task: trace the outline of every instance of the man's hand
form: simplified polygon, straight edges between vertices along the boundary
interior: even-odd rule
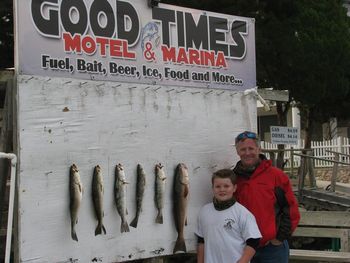
[[[277,239],[273,239],[268,242],[275,246],[278,246],[282,244],[283,242]]]

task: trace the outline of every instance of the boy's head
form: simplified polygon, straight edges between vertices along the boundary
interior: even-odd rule
[[[231,182],[234,186],[236,183],[237,175],[232,171],[234,170],[228,169],[222,169],[213,173],[212,178],[212,185],[214,185],[214,180],[217,178],[222,178],[222,179],[226,178],[230,179]]]
[[[212,185],[214,197],[219,201],[227,201],[231,199],[237,188],[236,181],[237,176],[236,175],[232,170],[228,169],[222,169],[215,172],[214,173],[212,177]]]

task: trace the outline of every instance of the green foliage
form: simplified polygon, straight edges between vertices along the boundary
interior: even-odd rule
[[[0,68],[13,67],[14,63],[14,57],[13,59],[14,50],[13,27],[12,0],[2,0],[0,3],[0,28],[1,32],[0,37]]]
[[[313,120],[324,121],[331,117],[345,118],[350,116],[350,29],[349,18],[341,0],[245,0],[219,0],[185,1],[167,1],[167,3],[234,15],[254,17],[256,21],[256,49],[257,83],[260,88],[273,88],[279,90],[289,90],[292,99],[298,103],[301,109],[308,112],[307,116]]]
[[[349,71],[350,65],[350,21],[346,14],[346,10],[342,5],[342,1],[312,0],[297,0],[298,8],[298,14],[293,20],[293,26],[296,33],[293,43],[293,56],[291,60],[293,66],[290,71],[292,78],[289,79],[292,86],[288,88],[293,98],[305,108],[309,110],[312,118],[320,121],[324,121],[331,117],[344,117],[344,110],[348,103],[343,99],[350,96],[350,87],[349,83],[350,77]]]

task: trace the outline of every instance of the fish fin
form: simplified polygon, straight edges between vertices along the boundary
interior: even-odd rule
[[[135,227],[133,228],[137,228],[138,221],[138,217],[136,215],[135,217],[130,224],[130,226]]]
[[[71,236],[73,240],[78,241],[77,235],[76,232],[74,228],[72,228],[71,232]]]
[[[183,237],[182,238],[178,237],[178,238],[175,245],[173,252],[174,255],[177,252],[187,252],[186,250],[186,246],[185,241]]]
[[[96,228],[95,231],[95,236],[101,234],[102,234],[102,225],[99,223]]]
[[[121,225],[121,230],[120,228],[121,232],[121,233],[126,232],[130,232],[129,227],[127,222],[125,221],[126,222],[122,222]]]
[[[103,224],[101,223],[99,223],[96,228],[95,232],[95,236],[103,233],[102,232],[103,230],[104,234],[106,234],[106,230]]]
[[[163,215],[161,211],[158,211],[158,213],[156,219],[156,223],[161,224],[163,224]]]
[[[184,194],[185,199],[187,197],[189,193],[189,189],[188,185],[185,185]]]
[[[185,224],[187,227],[187,216],[185,220]]]

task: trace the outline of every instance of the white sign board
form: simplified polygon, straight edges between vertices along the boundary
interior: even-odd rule
[[[18,241],[20,262],[42,263],[63,262],[91,262],[110,263],[168,255],[172,254],[177,236],[172,210],[172,194],[174,171],[177,164],[183,162],[188,166],[190,185],[187,224],[184,231],[187,251],[195,251],[197,241],[194,234],[198,212],[201,206],[212,200],[211,185],[211,175],[216,170],[230,167],[239,160],[231,144],[238,133],[245,130],[256,130],[256,98],[241,92],[219,91],[195,88],[167,87],[151,87],[147,85],[92,81],[47,77],[19,75],[18,80],[18,153],[20,161],[19,174],[19,205],[18,218],[19,224]],[[126,199],[128,212],[127,219],[129,224],[136,214],[136,169],[138,162],[142,165],[146,174],[146,186],[143,201],[143,209],[140,215],[137,228],[130,227],[130,232],[120,233],[121,220],[116,207],[114,195],[115,167],[118,163],[123,164],[128,182]],[[78,166],[84,190],[76,228],[78,242],[71,239],[71,223],[69,209],[69,167],[74,163]],[[91,186],[93,169],[98,163],[101,167],[104,180],[104,224],[107,234],[95,236],[96,221],[93,207]],[[164,224],[155,223],[157,212],[154,201],[155,189],[155,164],[160,162],[165,166],[167,176],[163,214]]]
[[[22,74],[73,78],[93,80],[114,81],[154,84],[242,90],[256,87],[255,46],[255,23],[254,19],[174,6],[160,3],[158,7],[150,8],[145,0],[124,1],[112,0],[97,1],[93,0],[66,1],[62,0],[34,0],[22,1],[16,0],[18,45],[17,60],[17,73]]]
[[[294,145],[298,144],[298,140],[300,139],[300,133],[299,128],[293,127],[274,126],[270,126],[271,139],[271,143],[276,144],[289,144]]]

